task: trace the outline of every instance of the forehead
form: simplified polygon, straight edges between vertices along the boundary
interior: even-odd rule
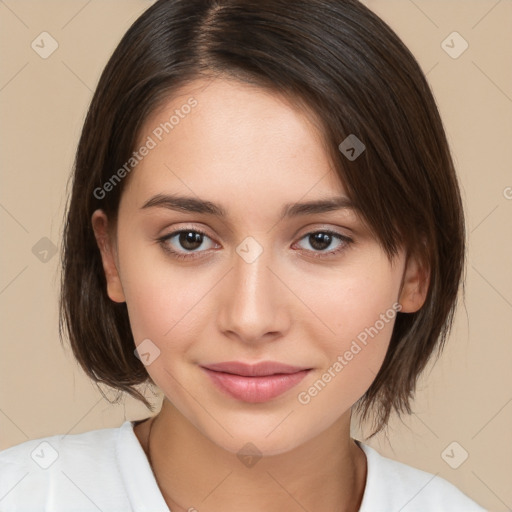
[[[184,192],[220,202],[242,197],[247,201],[275,202],[278,198],[283,203],[343,194],[344,190],[334,169],[321,134],[317,117],[290,98],[256,86],[232,79],[200,79],[183,86],[157,108],[146,120],[139,134],[136,149],[146,145],[152,147],[131,172],[127,193],[137,193],[139,207],[152,194],[171,192]]]

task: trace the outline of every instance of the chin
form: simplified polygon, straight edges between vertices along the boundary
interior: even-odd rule
[[[282,436],[277,436],[273,439],[266,438],[266,433],[259,436],[252,434],[236,436],[232,439],[209,439],[213,442],[226,451],[240,458],[242,462],[248,456],[258,457],[256,458],[281,455],[290,451],[302,444],[300,440],[286,436],[286,438]]]
[[[240,422],[224,423],[225,430],[217,428],[217,424],[207,426],[200,431],[213,443],[224,450],[240,457],[246,452],[253,452],[259,456],[272,456],[284,454],[297,448],[311,439],[321,434],[317,426],[311,424],[311,430],[307,430],[307,425],[298,425],[294,422],[289,422],[287,429],[285,425],[289,420],[281,421],[287,415],[283,415],[279,421],[263,422],[252,421],[248,418],[241,426]]]

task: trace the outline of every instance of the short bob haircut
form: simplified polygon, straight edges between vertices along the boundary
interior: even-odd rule
[[[87,114],[77,149],[63,235],[59,333],[66,329],[74,355],[83,369],[97,384],[102,383],[118,390],[118,400],[124,391],[142,402],[153,412],[153,408],[137,385],[153,383],[141,361],[137,358],[126,305],[113,302],[108,298],[101,258],[92,227],[91,216],[96,209],[103,209],[112,223],[116,222],[119,202],[126,178],[103,197],[96,193],[131,158],[142,125],[150,114],[169,100],[176,89],[202,77],[240,80],[286,96],[296,107],[314,115],[333,166],[353,203],[391,261],[401,247],[417,257],[430,278],[425,305],[416,313],[398,313],[386,357],[373,383],[354,406],[363,421],[373,413],[375,434],[387,425],[391,411],[410,413],[418,376],[435,352],[438,358],[450,330],[464,270],[465,230],[462,203],[454,166],[437,106],[423,72],[412,54],[388,25],[357,0],[213,0],[158,0],[133,23],[115,50],[102,73]],[[352,133],[367,147],[359,157],[351,161],[337,147]]]

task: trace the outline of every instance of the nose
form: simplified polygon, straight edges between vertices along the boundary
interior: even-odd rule
[[[220,329],[227,337],[251,344],[273,340],[283,336],[290,327],[290,314],[289,293],[283,283],[287,281],[284,276],[280,276],[275,264],[272,260],[271,251],[264,250],[254,261],[248,261],[235,252],[233,256],[233,268],[224,278],[219,299],[220,303],[218,320]]]

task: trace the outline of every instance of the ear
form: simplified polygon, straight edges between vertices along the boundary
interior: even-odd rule
[[[430,274],[428,268],[419,262],[419,258],[408,253],[398,301],[402,307],[401,312],[410,313],[417,312],[424,304],[429,286],[430,280]]]
[[[116,249],[115,244],[112,240],[108,228],[108,219],[104,211],[98,209],[93,214],[91,218],[92,225],[97,243],[100,251],[107,284],[107,291],[108,295],[112,301],[120,303],[125,302],[124,294],[116,262]]]

